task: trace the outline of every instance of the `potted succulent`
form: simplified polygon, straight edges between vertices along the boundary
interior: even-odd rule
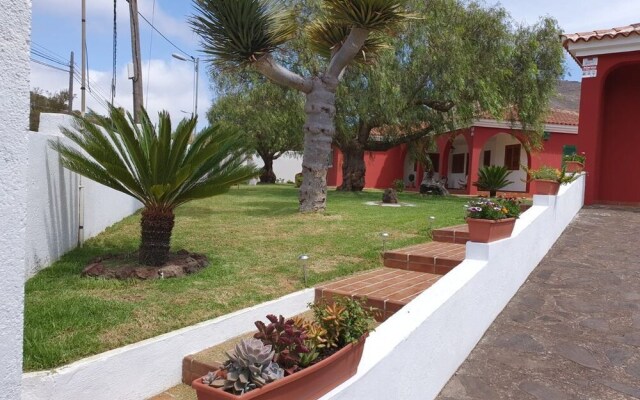
[[[219,369],[193,381],[192,386],[196,391],[198,400],[249,399],[269,400],[282,399],[316,400],[355,374],[362,355],[366,338],[373,325],[373,313],[364,307],[361,301],[340,296],[331,303],[322,302],[309,305],[315,317],[310,321],[299,318],[286,319],[282,316],[268,315],[269,324],[256,320],[257,331],[252,339],[246,339],[237,344],[233,352],[228,353],[228,359]]]
[[[570,155],[563,155],[563,164],[566,172],[571,173],[578,173],[583,171],[586,158],[584,151],[580,154],[575,153]]]
[[[466,220],[468,225],[469,233],[469,241],[476,242],[486,243],[506,238],[510,236],[513,230],[516,220],[520,214],[520,201],[514,198],[480,198],[469,201],[466,206],[467,214]]]
[[[570,183],[576,179],[576,173],[567,173],[565,167],[559,169],[547,166],[543,166],[537,169],[530,169],[523,167],[528,176],[528,180],[534,182],[534,194],[545,195],[557,195],[560,185]]]

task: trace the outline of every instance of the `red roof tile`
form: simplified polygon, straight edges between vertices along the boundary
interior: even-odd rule
[[[578,126],[579,118],[579,113],[574,111],[554,109],[552,109],[547,116],[545,122],[548,124]]]
[[[631,35],[640,35],[640,23],[636,23],[628,26],[618,27],[616,28],[571,34],[564,34],[562,37],[564,47],[567,47],[569,43],[576,43],[580,41],[588,42],[592,40],[601,40],[605,38],[613,39],[619,37],[627,37]]]

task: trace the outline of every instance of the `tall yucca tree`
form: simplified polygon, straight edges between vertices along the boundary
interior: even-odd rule
[[[189,144],[192,133],[196,125],[196,117],[182,120],[173,131],[170,117],[167,112],[160,112],[157,130],[144,109],[140,125],[134,124],[131,115],[112,106],[108,118],[96,116],[90,118],[76,117],[74,129],[62,128],[62,133],[79,147],[83,152],[61,142],[52,142],[51,146],[60,154],[62,164],[68,169],[104,185],[138,199],[144,206],[141,219],[141,241],[139,253],[140,264],[159,266],[166,262],[169,253],[175,208],[192,200],[205,198],[226,192],[230,186],[256,176],[258,172],[254,167],[245,165],[245,156],[237,132],[214,125],[206,128]]]
[[[306,34],[314,50],[327,58],[326,68],[315,76],[304,77],[291,71],[275,60],[272,54],[291,39],[298,29],[292,9],[288,11],[279,0],[193,0],[197,12],[191,19],[192,28],[202,39],[203,50],[210,62],[227,69],[252,68],[278,84],[302,91],[306,96],[304,134],[303,181],[299,194],[300,212],[318,211],[326,209],[326,175],[332,140],[335,133],[335,94],[343,72],[350,63],[371,59],[376,51],[384,47],[381,39],[383,35],[395,31],[409,16],[405,9],[409,0],[323,0],[323,12],[315,22],[306,27]]]

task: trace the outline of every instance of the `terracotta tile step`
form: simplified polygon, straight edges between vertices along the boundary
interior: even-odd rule
[[[385,252],[384,257],[384,266],[390,268],[435,274],[444,275],[464,260],[466,253],[466,246],[462,244],[442,242],[430,242]]]
[[[330,301],[335,296],[346,296],[358,298],[366,298],[369,306],[379,310],[378,320],[383,321],[392,315],[414,298],[436,282],[442,275],[388,268],[381,269],[339,280],[316,287],[315,292],[315,301],[323,299]]]
[[[432,235],[433,241],[449,243],[466,244],[469,238],[468,225],[466,224],[437,229],[433,230]]]

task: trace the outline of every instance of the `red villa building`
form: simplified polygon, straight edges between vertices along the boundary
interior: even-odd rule
[[[430,155],[434,163],[436,177],[446,177],[448,187],[456,193],[477,194],[477,188],[470,184],[476,180],[478,169],[484,165],[504,165],[513,171],[509,178],[513,182],[505,191],[527,193],[530,187],[522,181],[525,176],[519,165],[535,168],[545,165],[560,167],[563,153],[585,152],[587,156],[586,169],[588,176],[586,191],[586,203],[640,204],[640,156],[633,151],[640,149],[640,23],[626,27],[563,36],[563,45],[583,68],[582,88],[578,82],[561,82],[559,87],[560,97],[553,101],[545,122],[545,134],[542,151],[532,153],[527,152],[520,139],[519,127],[510,123],[488,119],[477,120],[472,125],[443,136],[437,140],[438,152]],[[366,169],[365,188],[391,188],[395,179],[402,179],[408,186],[410,174],[415,176],[416,187],[423,179],[423,168],[418,168],[408,155],[405,144],[384,152],[371,152],[366,155]],[[327,183],[332,187],[342,182],[342,153],[334,151],[332,166],[327,173]]]

